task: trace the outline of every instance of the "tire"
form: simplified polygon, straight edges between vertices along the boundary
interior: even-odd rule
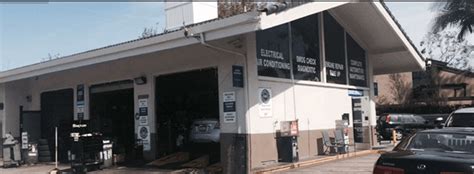
[[[47,151],[39,151],[39,156],[42,157],[50,157],[51,155],[50,151],[49,150]]]
[[[38,146],[38,151],[49,151],[50,150],[48,145],[42,145]]]

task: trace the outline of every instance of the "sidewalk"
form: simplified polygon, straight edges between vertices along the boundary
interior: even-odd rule
[[[378,152],[381,150],[389,150],[393,149],[394,146],[391,144],[383,144],[373,148],[372,150],[368,150],[353,152],[351,151],[350,153],[341,155],[325,156],[319,156],[315,159],[311,159],[294,163],[285,164],[277,165],[279,166],[269,167],[264,169],[260,169],[252,171],[252,173],[261,174],[280,172],[288,171],[294,169],[319,165],[331,162],[342,161],[340,160],[350,159],[358,157],[362,157],[372,155],[374,155],[378,157]]]

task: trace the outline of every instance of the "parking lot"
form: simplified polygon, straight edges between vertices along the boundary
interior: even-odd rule
[[[371,174],[373,170],[374,163],[378,158],[380,154],[373,154],[354,158],[351,158],[344,160],[335,161],[315,166],[303,168],[299,168],[283,172],[280,173],[284,174],[295,174],[300,173],[323,174],[343,174],[347,173],[356,174]]]

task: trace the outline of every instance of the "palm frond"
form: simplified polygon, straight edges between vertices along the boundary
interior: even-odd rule
[[[470,0],[449,0],[445,2],[435,3],[431,9],[438,9],[439,12],[437,17],[435,17],[433,26],[432,27],[432,31],[435,33],[439,32],[449,27],[455,27],[459,28],[458,40],[462,40],[468,31],[472,34],[472,27],[474,24],[474,1]]]

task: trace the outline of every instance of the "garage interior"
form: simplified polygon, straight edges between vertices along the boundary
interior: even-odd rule
[[[205,159],[209,165],[220,162],[220,142],[191,142],[190,139],[191,129],[197,129],[196,124],[192,123],[197,120],[214,120],[217,124],[213,129],[220,129],[219,122],[219,106],[218,83],[218,75],[217,68],[203,69],[179,73],[164,75],[156,77],[156,108],[157,155],[158,158],[173,156],[173,154],[188,154],[187,160],[180,161],[175,164],[159,167],[164,168],[175,168],[180,165],[196,159]]]
[[[68,163],[68,152],[71,146],[71,141],[70,134],[72,129],[73,117],[74,112],[73,109],[74,93],[73,89],[66,89],[62,90],[48,92],[41,93],[41,135],[42,139],[38,141],[41,145],[45,147],[49,147],[49,149],[44,149],[41,147],[40,148],[39,160],[43,162],[50,161],[54,160],[55,153],[54,149],[55,141],[55,127],[58,126],[58,158],[59,162],[64,163]]]
[[[134,147],[135,141],[134,126],[134,98],[133,81],[129,80],[125,81],[115,82],[112,83],[96,85],[90,87],[90,127],[92,132],[101,132],[104,138],[112,140],[113,144],[113,153],[123,157],[123,160],[116,161],[119,164],[126,165],[141,159],[140,158],[142,151],[136,152],[139,150]]]

